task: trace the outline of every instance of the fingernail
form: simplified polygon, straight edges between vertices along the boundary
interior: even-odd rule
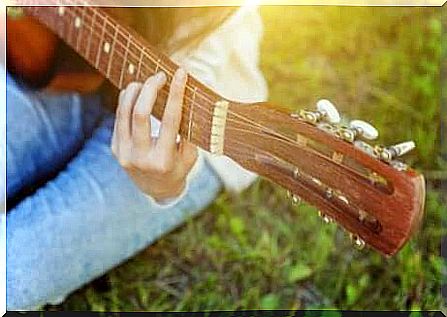
[[[180,80],[184,80],[185,76],[186,78],[187,73],[184,69],[180,67],[180,68],[177,69],[176,74],[177,78]]]
[[[161,83],[166,81],[166,74],[162,71],[159,72],[154,76],[157,82]]]

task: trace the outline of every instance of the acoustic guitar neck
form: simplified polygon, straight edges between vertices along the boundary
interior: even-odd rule
[[[164,72],[167,77],[167,83],[160,92],[153,110],[153,115],[160,119],[163,113],[173,75],[179,66],[160,51],[156,49],[135,31],[122,24],[100,7],[84,6],[68,6],[42,7],[35,6],[24,8],[26,12],[42,22],[62,39],[115,86],[119,89],[126,87],[130,82],[136,81],[143,82],[150,76],[160,71]],[[211,150],[210,135],[215,104],[225,99],[201,83],[189,74],[185,92],[180,133],[184,138],[206,150]]]

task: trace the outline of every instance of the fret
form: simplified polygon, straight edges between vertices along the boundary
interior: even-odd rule
[[[127,60],[128,55],[131,41],[131,37],[129,33],[127,36],[127,39],[126,44],[123,61],[120,73],[120,78],[118,86],[119,90],[123,88],[123,84],[124,74],[125,73],[129,71],[129,73],[133,73],[131,70],[131,65],[133,65],[134,64],[130,64],[127,67],[128,59]]]
[[[85,15],[86,7],[81,7],[80,11],[81,10],[82,11],[81,16],[77,15],[75,19],[75,28],[78,29],[77,35],[76,46],[76,50],[79,51],[79,42],[82,40],[83,34],[82,30],[83,32],[85,21]]]
[[[64,20],[60,17],[63,17],[65,13],[65,7],[61,6],[63,7],[55,7],[55,9],[57,12],[57,25],[56,23],[57,28],[57,32],[56,32],[59,36],[63,37],[65,34],[66,23],[64,23]]]
[[[112,55],[112,49],[114,45],[115,33],[116,29],[115,26],[106,19],[106,23],[104,25],[104,32],[102,38],[102,44],[100,48],[101,53],[100,56],[98,67],[104,74],[108,79],[110,74],[109,71],[109,63],[111,63],[112,58],[111,53]]]
[[[107,17],[103,17],[102,20],[102,29],[99,44],[97,51],[97,53],[95,65],[96,68],[99,69],[100,59],[101,54],[102,56],[102,46],[104,42],[104,37]]]
[[[114,52],[116,44],[116,42],[118,31],[117,27],[115,27],[114,35],[113,38],[111,46],[111,50],[107,67],[106,77],[109,78],[110,76],[110,72],[112,61],[114,58]]]
[[[161,119],[165,107],[173,72],[179,67],[167,57],[155,50],[137,35],[120,26],[117,21],[99,8],[93,7],[80,9],[79,7],[58,7],[50,10],[44,8],[36,10],[35,16],[47,25],[79,53],[85,56],[88,62],[104,75],[116,86],[121,89],[129,82],[137,80],[143,80],[157,72],[163,70],[166,74],[168,83],[163,87],[163,92],[159,96],[153,109],[153,113],[157,118]],[[184,109],[182,116],[181,135],[190,141],[204,148],[209,148],[209,136],[214,102],[209,100],[220,100],[214,93],[189,76],[187,88],[185,92]],[[31,13],[35,10],[26,9]],[[77,32],[77,38],[73,32]]]
[[[161,60],[162,59],[158,58],[156,63],[156,67],[154,73],[156,74],[158,72],[160,65]]]
[[[143,58],[145,52],[145,48],[144,47],[140,49],[140,55],[138,63],[138,68],[136,76],[137,81],[138,80],[140,80],[141,74],[141,70]]]
[[[72,36],[74,23],[73,13],[72,15],[73,8],[71,7],[66,7],[64,11],[65,11],[64,18],[65,19],[67,20],[67,24],[65,30],[66,33],[68,30],[67,39],[68,43],[71,45],[73,45],[73,40]]]
[[[133,81],[137,81],[139,80],[137,76],[136,75],[136,66],[139,62],[141,60],[141,56],[138,57],[135,53],[139,52],[140,48],[136,46],[134,42],[132,41],[131,40],[129,47],[127,58],[127,63],[124,70],[124,83],[127,84]]]
[[[193,91],[193,93],[190,104],[189,111],[188,130],[187,134],[187,138],[188,142],[192,142],[191,141],[193,126],[193,120],[195,101],[196,94],[197,90],[197,87],[195,87]]]
[[[92,39],[94,31],[96,14],[97,14],[97,10],[95,9],[93,9],[93,16],[91,19],[90,26],[90,30],[87,42],[86,52],[85,55],[89,61]]]

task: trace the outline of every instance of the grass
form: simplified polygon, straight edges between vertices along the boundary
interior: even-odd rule
[[[337,225],[323,225],[313,207],[307,205],[293,206],[286,198],[282,189],[262,179],[237,198],[223,194],[202,214],[166,236],[137,256],[109,273],[98,282],[89,285],[71,295],[61,306],[51,309],[94,310],[146,310],[153,311],[182,310],[326,308],[354,309],[439,309],[442,304],[440,289],[444,262],[439,255],[442,217],[447,214],[438,180],[429,179],[425,216],[422,228],[412,241],[395,257],[386,259],[372,251],[355,251]],[[282,7],[263,7],[262,14],[265,24],[265,35],[262,47],[262,68],[269,83],[271,101],[296,109],[313,106],[316,100],[323,97],[333,100],[346,117],[366,119],[379,128],[382,141],[386,144],[412,139],[417,142],[417,150],[406,160],[429,176],[447,167],[440,157],[439,98],[441,23],[439,10],[426,8]]]

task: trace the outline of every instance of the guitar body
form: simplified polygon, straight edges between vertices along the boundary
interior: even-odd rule
[[[20,17],[7,17],[7,66],[9,71],[33,87],[40,87],[48,83],[49,79],[52,75],[52,70],[58,45],[58,39],[56,35],[34,18],[26,16]]]
[[[97,90],[104,80],[104,77],[97,72],[90,69],[81,69],[84,67],[70,67],[70,69],[63,69],[58,61],[59,54],[63,45],[55,33],[42,24],[36,19],[30,16],[22,16],[18,17],[7,17],[7,67],[8,71],[33,88],[43,88],[47,90],[64,92],[69,91],[83,93],[87,93]]]

